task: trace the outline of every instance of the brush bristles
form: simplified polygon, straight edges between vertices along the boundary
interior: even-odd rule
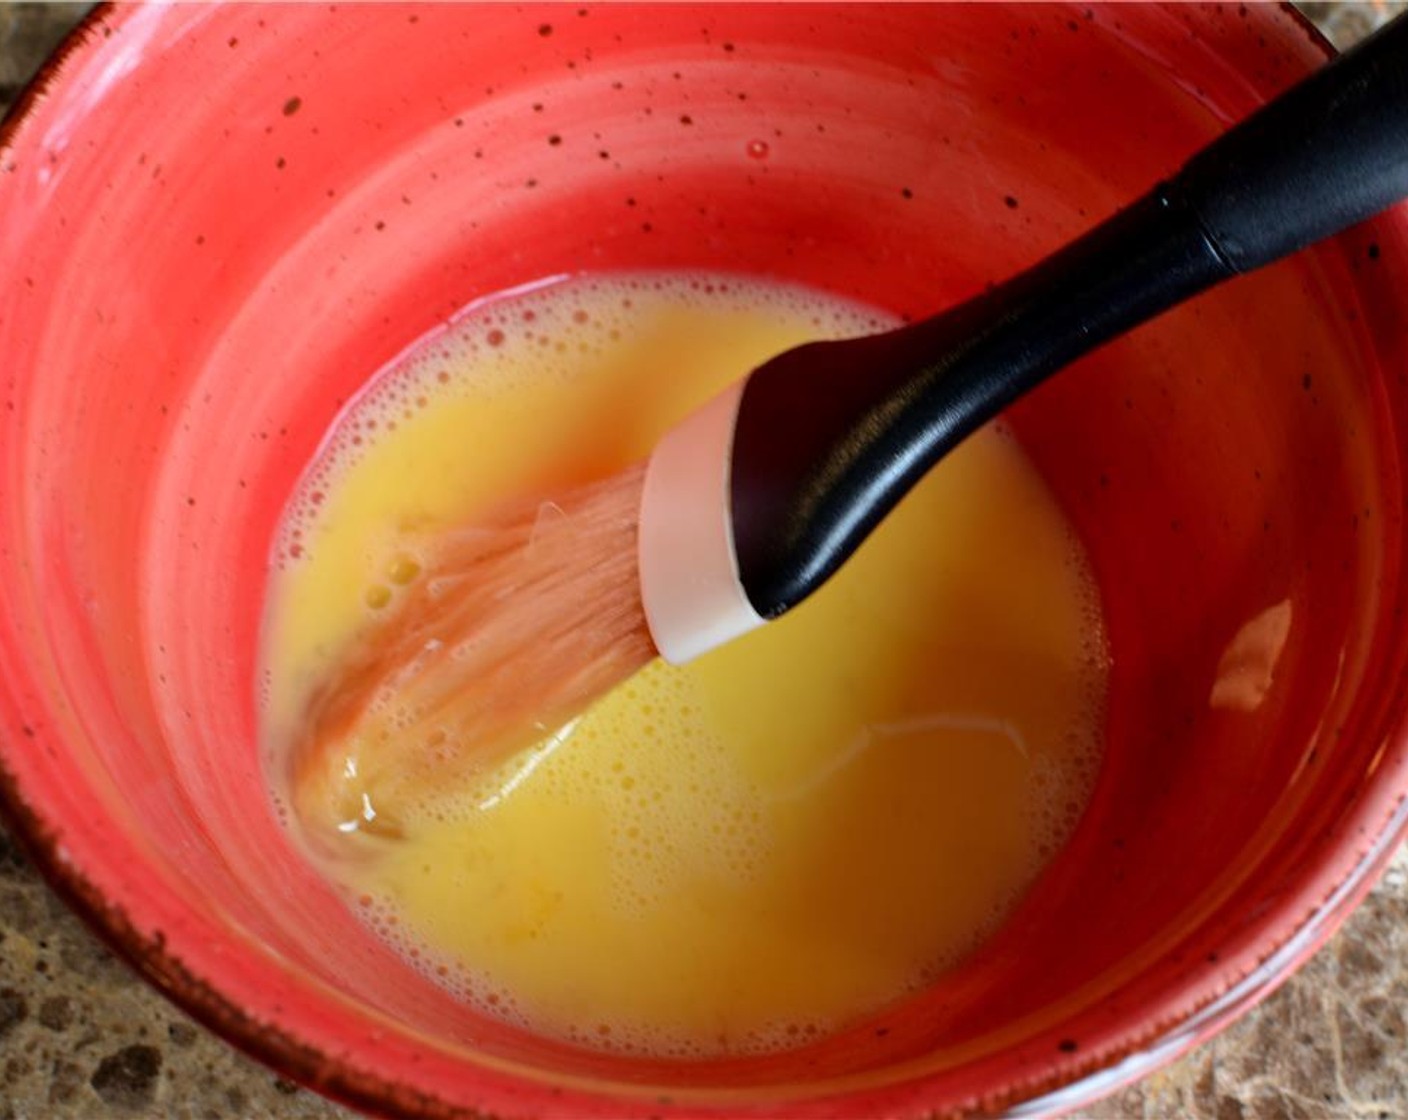
[[[508,755],[556,729],[656,657],[642,608],[637,571],[637,523],[645,467],[638,466],[601,482],[508,512],[491,524],[447,532],[437,540],[425,570],[387,614],[361,634],[336,673],[311,695],[305,734],[295,748],[291,792],[306,827],[396,835],[407,804],[431,805],[465,786]]]

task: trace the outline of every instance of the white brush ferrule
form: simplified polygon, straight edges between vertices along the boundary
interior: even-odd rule
[[[657,445],[647,465],[638,527],[638,558],[642,602],[653,641],[663,659],[681,665],[761,625],[765,620],[755,612],[741,584],[734,545],[729,486],[734,427],[743,388],[741,380],[702,406],[669,431]]]

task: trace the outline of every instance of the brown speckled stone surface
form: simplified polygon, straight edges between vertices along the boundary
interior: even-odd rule
[[[201,1120],[230,1117],[328,1118],[349,1116],[346,1111],[294,1086],[246,1059],[163,1001],[117,961],[60,904],[0,830],[0,1120],[157,1116]],[[1332,1118],[1408,1117],[1408,856],[1402,850],[1385,878],[1337,936],[1272,998],[1233,1028],[1166,1069],[1088,1111],[1092,1120]],[[0,2],[0,109],[9,101],[62,34],[82,15],[86,5]],[[1402,4],[1308,4],[1301,5],[1344,47]]]

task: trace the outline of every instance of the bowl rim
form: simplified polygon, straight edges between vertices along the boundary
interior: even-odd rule
[[[162,935],[142,932],[121,906],[107,900],[79,866],[64,856],[58,834],[26,797],[19,778],[0,749],[0,815],[48,886],[93,934],[167,1000],[221,1038],[277,1073],[340,1103],[371,1114],[412,1116],[429,1120],[461,1120],[491,1116],[333,1058],[282,1029],[252,1018],[210,982],[195,975],[168,949]],[[1002,1113],[1018,1117],[1066,1113],[1120,1090],[1170,1062],[1230,1024],[1274,992],[1307,959],[1324,944],[1376,882],[1408,831],[1408,799],[1400,799],[1384,818],[1370,844],[1317,907],[1298,922],[1283,927],[1269,953],[1253,969],[1212,1000],[1128,1033],[1090,1060],[1053,1067],[1045,1076],[1018,1078],[994,1096],[938,1114],[919,1106],[910,1107],[926,1116]],[[55,48],[0,118],[0,157],[8,152],[47,93],[61,81],[67,61],[100,42],[128,16],[119,0],[104,0],[94,6]],[[1289,0],[1281,0],[1275,8],[1329,60],[1338,52],[1314,23]],[[22,725],[21,734],[32,740],[36,732]]]

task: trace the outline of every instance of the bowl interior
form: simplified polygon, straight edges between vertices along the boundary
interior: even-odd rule
[[[1163,1041],[1300,930],[1323,929],[1334,889],[1363,879],[1403,786],[1401,675],[1401,373],[1408,365],[1392,292],[1408,279],[1404,215],[1391,215],[1263,274],[1235,282],[1096,354],[1020,404],[1010,420],[1081,532],[1098,574],[1114,654],[1106,769],[1081,829],[1010,923],[973,960],[914,1001],[802,1051],[728,1063],[645,1062],[582,1052],[477,1017],[411,970],[367,932],[292,850],[267,804],[254,732],[256,640],[273,526],[340,405],[386,362],[473,298],[548,276],[620,268],[705,268],[797,280],[919,317],[1008,275],[1137,195],[1209,138],[1324,57],[1288,14],[1267,8],[909,6],[234,6],[107,9],[75,42],[0,147],[0,351],[6,355],[0,423],[0,688],[5,786],[50,869],[167,988],[232,1037],[322,1087],[367,1104],[616,1115],[672,1110],[925,1110],[1028,1096]]]

